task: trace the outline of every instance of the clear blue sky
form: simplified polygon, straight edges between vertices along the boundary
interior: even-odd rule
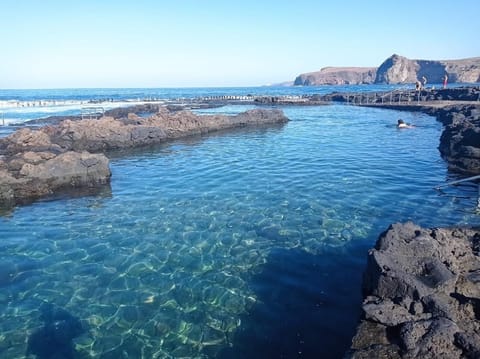
[[[46,0],[2,0],[0,6],[0,88],[127,87],[255,86],[292,80],[300,73],[314,71],[326,66],[378,66],[393,53],[416,59],[453,59],[480,56],[479,18],[480,4],[479,0],[457,0],[453,1],[423,0],[384,1],[254,0],[229,1],[205,0],[137,0],[133,1],[93,0],[64,1]]]

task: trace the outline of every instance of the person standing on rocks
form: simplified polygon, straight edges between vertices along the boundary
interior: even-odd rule
[[[422,76],[422,81],[423,89],[426,89],[427,79],[425,76]]]
[[[446,72],[443,78],[443,89],[446,89],[448,80],[448,76]]]
[[[415,89],[416,91],[420,91],[421,89],[422,84],[421,83],[418,79],[415,84]]]

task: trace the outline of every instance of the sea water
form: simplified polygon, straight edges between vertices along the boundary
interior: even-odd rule
[[[0,89],[0,136],[5,135],[8,129],[1,126],[18,124],[30,120],[43,118],[53,115],[80,115],[82,108],[93,106],[101,107],[105,110],[113,108],[145,103],[187,100],[200,97],[223,96],[280,96],[284,95],[299,96],[317,94],[325,94],[337,91],[373,92],[413,88],[414,84],[410,85],[356,85],[293,87],[255,87],[203,88],[123,88],[113,89],[109,88],[77,89],[35,89],[31,90],[17,89],[10,90],[6,89]],[[451,86],[461,86],[465,84],[454,84]]]
[[[423,226],[480,225],[475,211],[477,188],[467,184],[440,192],[433,188],[452,178],[437,149],[442,127],[433,117],[422,114],[334,104],[330,106],[281,107],[291,121],[284,125],[242,129],[183,139],[152,148],[114,155],[111,160],[112,184],[96,195],[51,199],[16,208],[0,217],[1,290],[0,295],[0,357],[5,358],[23,358],[28,336],[42,325],[38,309],[44,301],[60,307],[84,321],[88,331],[74,340],[78,358],[265,358],[272,357],[339,358],[348,347],[360,314],[362,273],[365,268],[367,251],[389,224],[411,220]],[[238,113],[252,106],[227,106],[221,108],[202,110],[198,113]],[[416,125],[414,129],[398,130],[395,126],[398,117]]]

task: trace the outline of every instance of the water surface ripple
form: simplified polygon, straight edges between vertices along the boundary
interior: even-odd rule
[[[284,109],[291,122],[281,127],[249,129],[191,138],[113,159],[111,191],[95,196],[44,201],[17,208],[12,214],[0,218],[2,264],[0,270],[0,357],[21,358],[25,352],[27,336],[41,325],[37,308],[46,301],[64,308],[84,321],[89,331],[74,342],[80,358],[191,358],[222,357],[226,358],[305,357],[339,358],[349,344],[360,310],[360,283],[367,250],[391,222],[412,220],[425,227],[480,223],[473,212],[477,188],[466,185],[439,192],[432,188],[448,179],[445,162],[441,160],[437,149],[441,128],[434,118],[420,114],[334,105],[318,107],[288,107]],[[400,117],[417,125],[415,129],[397,130],[394,123]],[[231,106],[202,112],[238,112],[246,108]]]

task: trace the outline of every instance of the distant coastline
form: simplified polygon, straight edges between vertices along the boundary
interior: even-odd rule
[[[480,57],[476,57],[456,60],[423,60],[411,59],[395,54],[388,58],[378,67],[326,67],[318,71],[300,74],[295,79],[293,83],[296,86],[338,85],[369,84],[397,84],[414,83],[418,80],[425,78],[428,83],[441,83],[445,75],[447,75],[449,83],[476,83],[480,82]]]

